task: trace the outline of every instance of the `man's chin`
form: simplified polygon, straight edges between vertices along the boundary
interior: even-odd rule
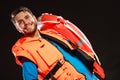
[[[35,34],[35,30],[33,31],[28,31],[24,32],[26,36],[27,34],[29,36],[30,35],[34,35]]]

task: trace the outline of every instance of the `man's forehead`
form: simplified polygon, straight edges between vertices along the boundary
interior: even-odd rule
[[[26,11],[22,11],[20,12],[15,16],[15,20],[23,18],[27,15],[31,15],[30,16],[32,15],[28,12]]]

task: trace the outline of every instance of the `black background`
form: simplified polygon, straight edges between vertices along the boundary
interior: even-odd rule
[[[119,30],[120,12],[119,3],[108,0],[88,0],[90,1],[84,0],[2,0],[4,1],[0,2],[0,20],[1,24],[0,35],[0,77],[1,80],[22,80],[21,68],[15,63],[13,54],[11,52],[11,48],[15,41],[21,36],[15,29],[13,25],[10,20],[10,15],[11,11],[15,9],[20,6],[25,6],[31,9],[36,16],[37,17],[41,15],[41,13],[45,13],[46,12],[54,14],[59,15],[70,21],[80,28],[85,34],[90,41],[101,62],[106,74],[106,79],[104,80],[119,80],[120,68],[120,55],[119,40],[120,42]]]

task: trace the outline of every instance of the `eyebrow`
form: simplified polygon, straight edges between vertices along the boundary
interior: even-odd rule
[[[30,17],[28,14],[24,17],[26,18]]]

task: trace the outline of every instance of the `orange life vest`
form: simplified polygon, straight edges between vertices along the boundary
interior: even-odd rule
[[[38,76],[39,80],[43,80],[45,76],[49,73],[56,64],[59,60],[60,61],[62,65],[57,71],[54,75],[54,77],[58,80],[85,80],[85,76],[84,75],[77,72],[72,65],[65,61],[62,54],[50,43],[44,39],[42,38],[35,38],[27,37],[23,37],[19,39],[15,44],[12,49],[12,51],[15,57],[16,61],[17,64],[21,66],[22,66],[22,64],[20,60],[20,57],[25,57],[27,58],[36,64],[38,69]]]
[[[93,72],[94,72],[100,76],[100,77],[104,79],[105,78],[105,74],[103,68],[102,69],[101,64],[98,57],[97,56],[97,55],[94,51],[92,47],[92,46],[89,41],[86,37],[82,32],[80,29],[79,29],[73,24],[72,23],[65,19],[60,16],[55,15],[47,13],[45,13],[43,14],[38,19],[38,25],[40,21],[41,24],[42,22],[42,27],[40,29],[41,31],[50,30],[54,33],[54,32],[60,35],[66,40],[70,40],[71,44],[73,48],[77,48],[83,51],[85,55],[87,55],[92,58],[94,59],[93,68]]]

